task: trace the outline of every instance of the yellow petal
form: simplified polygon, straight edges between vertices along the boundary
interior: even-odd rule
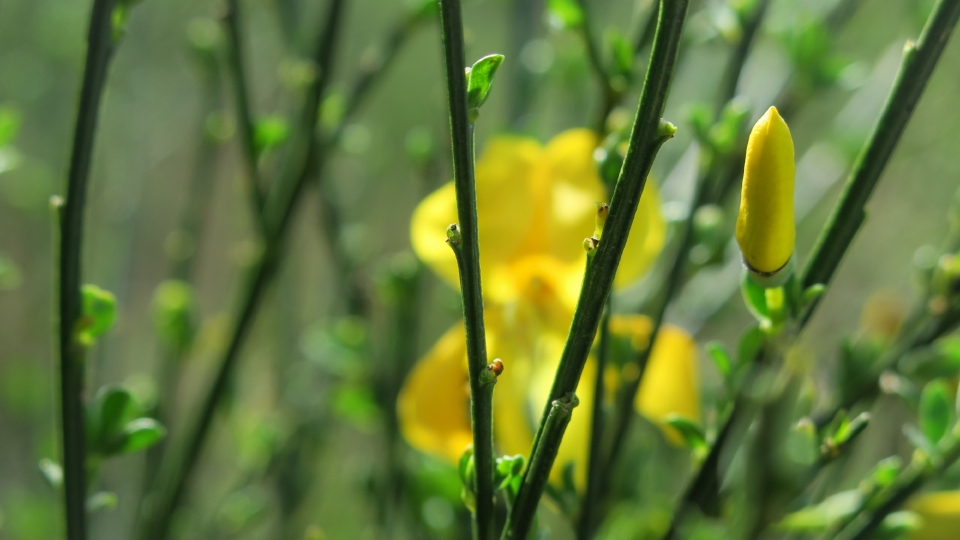
[[[675,444],[682,444],[682,438],[674,429],[664,425],[664,421],[670,414],[677,414],[696,422],[700,421],[700,403],[696,346],[692,338],[682,329],[669,325],[663,325],[660,330],[641,382],[635,403],[637,410],[651,421],[662,426],[667,439]],[[634,350],[639,351],[646,347],[652,325],[648,317],[633,315],[611,316],[611,334],[631,338]]]
[[[401,431],[409,443],[416,448],[456,463],[465,448],[473,442],[469,412],[469,391],[464,326],[458,323],[454,328],[445,333],[424,358],[419,361],[407,378],[398,398],[398,413]]]
[[[619,288],[627,286],[643,276],[650,268],[663,248],[666,237],[666,223],[660,210],[661,205],[657,186],[652,178],[648,178],[633,223],[614,282],[614,287]]]
[[[750,133],[746,154],[740,206],[736,229],[736,237],[746,262],[752,269],[765,273],[777,272],[788,262],[793,253],[795,240],[794,199],[795,166],[793,141],[788,127],[775,107],[771,107],[757,122]]]
[[[955,540],[960,530],[960,491],[946,491],[918,495],[912,498],[906,506],[908,510],[914,511],[922,517],[923,523],[920,529],[910,534],[909,540]]]
[[[530,208],[534,206],[532,187],[535,179],[543,175],[543,149],[534,139],[511,136],[500,136],[491,139],[476,166],[478,220],[482,272],[489,272],[512,259],[531,226],[532,215]],[[450,182],[427,196],[415,209],[411,222],[411,243],[417,256],[454,288],[459,288],[458,272],[454,255],[446,242],[445,230],[449,224],[458,222],[454,183]],[[484,277],[484,286],[489,285]]]

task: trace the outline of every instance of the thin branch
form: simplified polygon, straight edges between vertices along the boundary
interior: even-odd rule
[[[115,0],[96,0],[92,8],[88,36],[88,44],[67,182],[67,195],[60,210],[60,233],[58,281],[59,309],[58,341],[60,360],[60,394],[66,524],[67,540],[83,540],[87,538],[86,521],[87,476],[86,465],[86,437],[84,400],[85,382],[85,349],[76,340],[76,331],[82,312],[81,294],[82,246],[86,196],[102,93],[113,49],[112,32],[112,18]]]
[[[263,224],[261,218],[265,203],[259,174],[254,121],[249,100],[247,81],[243,56],[239,0],[227,0],[223,17],[228,39],[228,63],[234,95],[234,102],[238,123],[243,155],[248,177],[247,182],[249,197],[255,211],[254,215],[258,218],[258,225],[262,228]]]
[[[879,119],[856,161],[850,174],[846,185],[801,274],[802,283],[805,288],[815,284],[828,284],[866,217],[864,209],[896,147],[921,96],[952,31],[960,17],[960,0],[940,0],[935,6],[917,42],[908,42],[904,50],[904,56],[899,73]],[[806,317],[813,313],[812,307]]]
[[[494,461],[492,431],[492,408],[493,384],[482,380],[482,376],[487,367],[487,356],[481,281],[473,139],[473,127],[469,115],[465,73],[465,60],[463,30],[460,0],[439,0],[440,14],[451,131],[455,190],[460,233],[461,239],[450,242],[457,256],[460,277],[471,395],[470,406],[474,445],[476,507],[474,517],[474,539],[486,540],[494,537],[494,496],[493,483]]]
[[[605,427],[604,423],[605,379],[604,375],[608,361],[609,353],[611,299],[608,298],[606,310],[600,325],[599,337],[597,345],[597,368],[594,387],[593,406],[590,423],[591,427],[587,469],[587,481],[577,528],[577,539],[582,540],[590,540],[597,524],[598,510],[604,483],[602,477],[604,469],[602,456]]]
[[[675,67],[678,47],[688,7],[688,0],[661,0],[658,25],[650,62],[625,160],[613,194],[602,240],[586,270],[578,303],[556,375],[531,452],[532,457],[538,454],[541,442],[560,438],[545,430],[553,402],[575,392],[598,326],[651,166],[661,145],[672,136],[675,129],[661,119]],[[531,527],[543,487],[539,479],[545,480],[544,470],[535,470],[532,465],[527,470],[504,533],[506,539],[524,539]],[[548,473],[554,461],[546,458],[541,465]]]

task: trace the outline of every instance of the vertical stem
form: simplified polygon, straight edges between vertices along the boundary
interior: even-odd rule
[[[247,169],[249,197],[255,211],[255,216],[259,217],[263,211],[264,200],[257,163],[257,152],[255,140],[255,126],[250,105],[243,58],[239,0],[227,0],[225,7],[224,20],[227,36],[229,43],[227,48],[229,71],[232,77],[232,86],[234,93],[234,99],[244,160]],[[257,220],[262,226],[262,219]]]
[[[540,444],[561,439],[547,430],[547,421],[554,402],[575,392],[598,327],[602,311],[607,300],[652,163],[663,143],[674,135],[675,128],[661,119],[675,67],[679,43],[688,7],[688,0],[661,0],[658,23],[649,65],[624,163],[614,191],[602,239],[585,273],[578,302],[550,394],[533,443],[532,457],[542,451],[548,456],[555,452],[540,449]],[[504,533],[504,538],[523,539],[531,527],[544,486],[540,482],[545,480],[554,462],[551,457],[537,464],[546,468],[546,474],[532,465],[527,469]]]
[[[802,285],[808,287],[814,284],[828,284],[866,217],[864,209],[909,121],[952,31],[960,17],[960,0],[938,0],[917,42],[908,42],[905,47],[903,61],[896,80],[879,119],[856,161],[839,200],[821,233],[801,275]],[[805,318],[809,318],[816,304],[809,309]]]
[[[67,182],[67,195],[60,214],[59,279],[59,314],[58,343],[60,359],[60,394],[66,524],[66,536],[68,540],[83,540],[87,537],[85,508],[87,488],[85,410],[84,406],[85,368],[84,348],[75,340],[75,330],[82,313],[80,293],[83,231],[86,195],[102,92],[112,51],[112,16],[115,0],[95,0],[91,13],[88,37],[88,44]]]
[[[487,357],[480,272],[479,246],[473,144],[473,128],[469,116],[466,87],[463,30],[460,0],[439,0],[452,144],[454,180],[459,224],[462,234],[460,245],[454,247],[459,265],[471,395],[471,422],[473,431],[476,478],[476,510],[474,525],[474,537],[483,540],[493,538],[493,476],[494,466],[492,428],[492,401],[493,385],[481,383],[481,375],[487,367]]]

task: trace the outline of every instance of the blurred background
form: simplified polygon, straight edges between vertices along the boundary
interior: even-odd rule
[[[437,22],[431,19],[411,26],[394,60],[344,127],[322,175],[325,203],[312,182],[295,217],[281,269],[262,306],[177,523],[177,538],[462,538],[466,522],[456,470],[397,441],[389,389],[460,315],[458,295],[416,263],[407,235],[411,212],[424,195],[450,178],[446,101]],[[90,354],[90,394],[107,383],[127,384],[147,410],[161,403],[171,445],[208,384],[239,300],[241,272],[259,254],[232,101],[221,53],[220,2],[203,0],[145,0],[134,8],[108,77],[94,155],[84,250],[84,280],[116,294],[119,321]],[[3,0],[0,4],[0,539],[51,539],[63,533],[60,497],[37,468],[42,459],[58,460],[56,369],[52,348],[54,223],[48,199],[63,193],[91,3],[65,0]],[[907,39],[916,39],[933,2],[921,0],[850,1],[839,24],[825,22],[836,1],[773,0],[738,86],[752,107],[749,125],[772,103],[794,71],[810,71],[795,92],[799,105],[786,114],[798,151],[798,261],[801,265],[836,197],[841,180],[883,105]],[[960,174],[960,39],[948,47],[869,206],[869,217],[803,340],[825,390],[830,388],[840,338],[857,333],[864,304],[879,292],[884,308],[900,313],[910,306],[917,248],[943,242]],[[543,0],[472,0],[465,2],[468,63],[491,52],[507,55],[477,130],[478,154],[489,136],[506,132],[527,134],[544,142],[566,128],[594,125],[601,101],[579,36],[551,20]],[[313,72],[309,60],[325,11],[326,0],[243,0],[243,32],[251,102],[262,136],[261,170],[267,178],[280,167],[290,126]],[[696,146],[688,120],[693,103],[712,104],[738,29],[731,5],[719,0],[692,1],[683,50],[665,116],[680,128],[653,165],[668,219],[683,219],[696,170]],[[357,75],[384,58],[386,36],[417,7],[399,0],[348,0],[329,93],[320,110],[320,126],[337,126]],[[715,338],[732,346],[751,319],[738,295],[739,259],[729,255],[704,267],[668,313],[668,320],[696,333],[699,344]],[[143,488],[157,459],[148,453],[113,459],[103,467],[97,489],[117,494],[114,506],[92,514],[92,538],[131,538]],[[189,352],[178,355],[157,316],[160,284],[175,276],[193,284]],[[651,12],[651,0],[588,1],[595,37],[614,30],[634,40]],[[864,452],[869,461],[909,449],[898,429],[908,410],[891,399]],[[412,357],[394,366],[396,311],[414,304],[417,320],[399,337]],[[677,467],[656,473],[645,489],[680,489],[688,467],[682,455],[673,457]],[[623,102],[627,118],[633,114],[648,50],[636,56],[638,75]],[[644,293],[643,284],[617,298],[618,310],[635,309]],[[703,354],[704,395],[717,391],[718,378]],[[556,539],[571,537],[563,519],[551,520]],[[608,538],[644,537],[608,527]],[[400,485],[397,503],[386,486]],[[330,207],[339,215],[332,232]],[[394,381],[382,381],[386,364]],[[365,316],[357,316],[356,293]]]

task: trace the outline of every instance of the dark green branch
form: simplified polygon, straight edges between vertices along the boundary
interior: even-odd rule
[[[86,196],[101,98],[113,47],[112,36],[112,18],[115,0],[95,0],[91,13],[84,71],[67,180],[67,194],[60,213],[60,233],[58,281],[59,313],[58,341],[60,366],[60,395],[66,525],[67,540],[83,540],[87,537],[86,520],[87,477],[86,468],[86,437],[84,395],[85,387],[85,349],[75,340],[75,334],[82,312],[80,289],[82,269],[82,243]]]
[[[473,129],[468,110],[462,18],[460,0],[439,0],[452,143],[454,179],[459,226],[462,238],[457,246],[453,246],[456,253],[459,267],[471,395],[471,419],[474,443],[476,511],[474,518],[474,538],[484,540],[494,538],[494,495],[493,484],[494,462],[492,431],[492,402],[493,384],[484,384],[480,376],[487,368],[487,360],[480,267],[476,191],[474,164]]]
[[[544,432],[553,402],[575,391],[594,339],[607,298],[652,164],[661,145],[672,136],[675,129],[661,119],[675,66],[678,47],[688,7],[688,0],[661,0],[659,18],[648,70],[625,160],[614,191],[602,239],[586,271],[578,303],[550,395],[547,401],[531,454],[537,455],[542,440],[551,440],[555,434]],[[524,538],[531,525],[543,487],[534,483],[534,479],[545,478],[544,471],[536,470],[531,466],[527,470],[505,532],[505,538]],[[550,458],[542,463],[548,473],[553,464]]]
[[[906,45],[900,71],[877,123],[858,157],[848,178],[847,183],[811,254],[801,275],[803,287],[808,287],[815,284],[829,284],[843,257],[866,218],[865,207],[900,139],[960,15],[960,0],[939,0],[935,6],[917,42]],[[814,304],[806,314],[807,319],[815,309]]]
[[[264,197],[261,185],[256,144],[255,125],[249,100],[243,57],[239,0],[227,0],[224,18],[228,40],[228,57],[229,71],[232,77],[232,86],[234,93],[234,104],[238,122],[244,160],[247,171],[249,197],[259,224],[262,228],[262,222],[259,218],[262,214],[264,206]]]
[[[604,460],[602,459],[604,432],[604,415],[603,406],[605,399],[605,373],[609,355],[610,323],[611,298],[608,298],[606,311],[600,325],[599,337],[597,345],[597,368],[594,389],[590,426],[591,426],[587,470],[587,481],[577,528],[577,539],[582,540],[590,540],[597,524],[598,510],[604,483],[602,478]]]
[[[302,140],[302,161],[290,160],[291,168],[281,176],[265,204],[263,222],[267,232],[263,254],[258,262],[249,269],[239,311],[229,343],[220,362],[213,384],[204,398],[182,451],[175,455],[171,454],[161,467],[160,481],[165,482],[157,496],[151,515],[145,521],[139,537],[145,540],[163,540],[168,536],[171,520],[186,490],[187,483],[204,447],[216,410],[235,371],[241,350],[268,285],[272,280],[281,258],[284,239],[294,210],[307,179],[319,169],[323,156],[316,144],[315,126],[319,104],[329,82],[333,61],[333,52],[342,17],[344,0],[333,0],[329,5],[314,60],[321,73],[311,86],[301,113],[297,132]]]

